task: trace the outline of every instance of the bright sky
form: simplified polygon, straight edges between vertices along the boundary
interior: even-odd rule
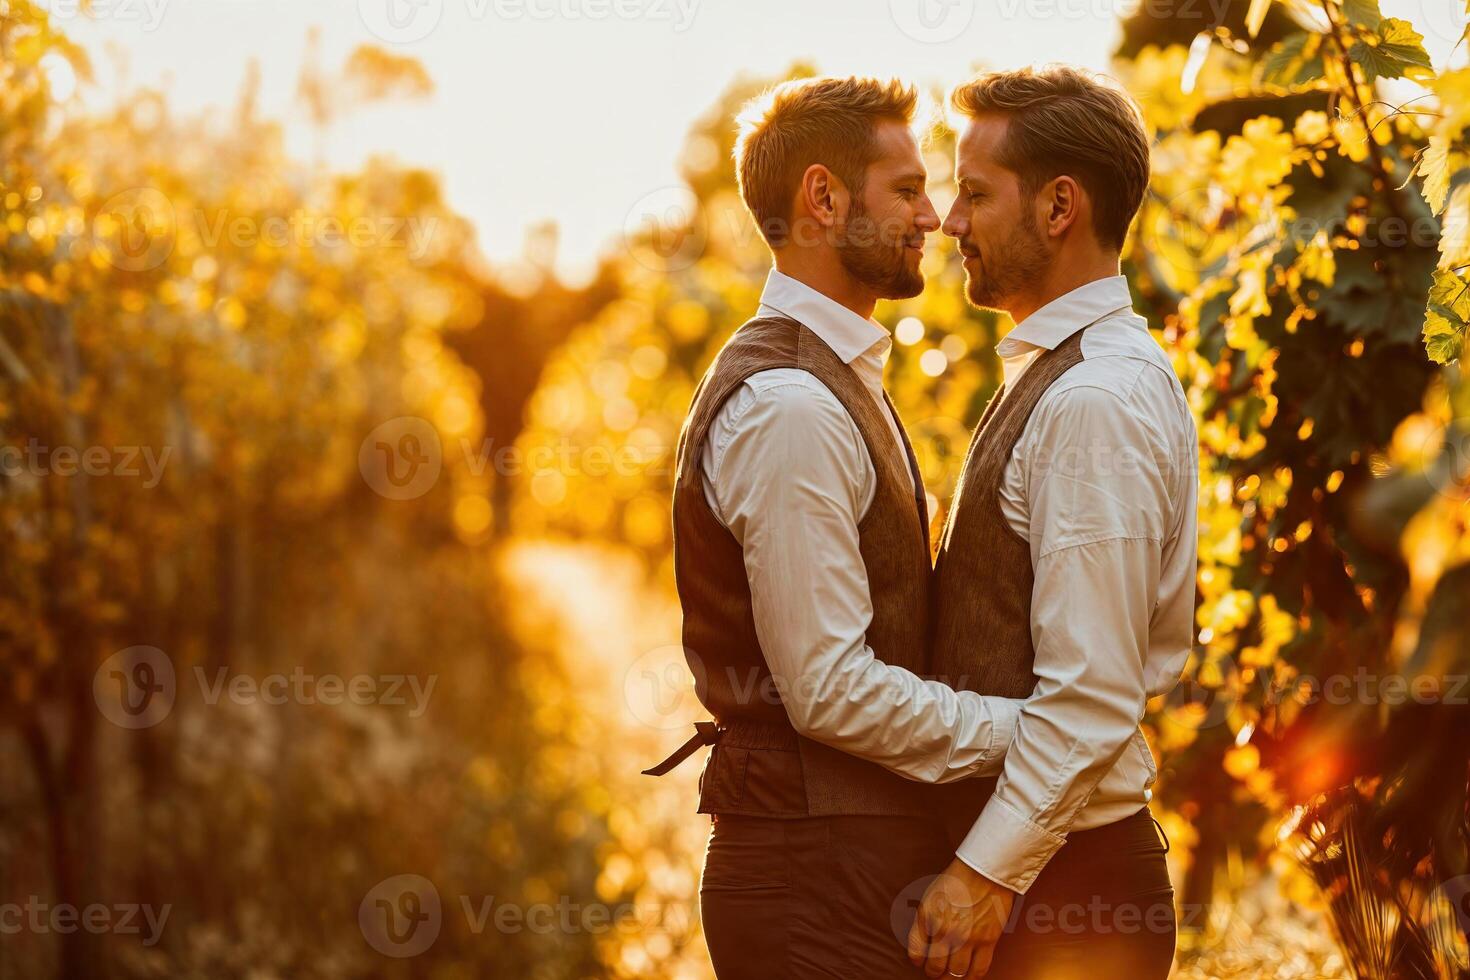
[[[139,85],[163,87],[176,107],[192,110],[233,104],[250,58],[261,64],[263,112],[287,121],[291,150],[308,160],[318,149],[294,98],[309,29],[319,26],[325,66],[335,70],[358,44],[372,42],[422,61],[438,86],[431,100],[364,110],[332,127],[324,149],[329,164],[351,169],[376,152],[441,173],[453,205],[475,223],[484,252],[494,261],[519,256],[527,227],[551,219],[561,228],[561,269],[582,272],[618,235],[642,198],[677,183],[676,163],[689,123],[709,107],[729,81],[742,73],[770,76],[799,58],[814,62],[822,72],[897,75],[922,83],[954,84],[979,64],[997,68],[1060,60],[1102,69],[1116,40],[1118,19],[1142,0],[93,0],[92,18],[78,15],[79,0],[38,0],[70,35],[92,51],[101,83],[84,97],[102,104]],[[1398,6],[1428,34],[1437,18],[1451,31],[1450,0],[1384,0],[1385,13]],[[1223,0],[1196,0],[1202,11]]]

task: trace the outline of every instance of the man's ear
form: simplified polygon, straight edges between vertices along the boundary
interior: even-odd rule
[[[849,198],[847,187],[823,164],[813,164],[807,168],[802,177],[798,192],[799,202],[798,214],[806,213],[822,227],[833,227],[848,210]]]
[[[1042,225],[1049,237],[1060,237],[1078,221],[1085,205],[1084,193],[1079,183],[1072,176],[1062,175],[1055,178],[1045,186],[1041,195]]]

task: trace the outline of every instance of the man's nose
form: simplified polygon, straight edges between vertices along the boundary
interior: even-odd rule
[[[936,210],[927,194],[922,194],[920,206],[915,216],[914,222],[916,227],[926,234],[939,228],[940,222]]]
[[[969,223],[967,218],[962,212],[960,199],[957,197],[944,222],[942,230],[945,234],[958,239],[964,238],[969,230]]]

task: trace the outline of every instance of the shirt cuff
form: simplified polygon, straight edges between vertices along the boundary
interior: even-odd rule
[[[1024,894],[1050,859],[1067,842],[1064,838],[1027,819],[997,796],[992,796],[957,851],[956,856],[969,867],[994,882],[1020,894]]]

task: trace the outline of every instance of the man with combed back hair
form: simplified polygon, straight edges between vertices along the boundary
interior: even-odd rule
[[[913,916],[916,882],[943,866],[949,855],[918,780],[997,772],[1018,707],[920,679],[929,656],[931,557],[925,492],[906,433],[883,389],[883,369],[893,340],[872,315],[877,300],[918,295],[925,237],[939,227],[912,125],[918,98],[905,84],[857,78],[823,78],[783,84],[744,112],[736,159],[741,192],[775,260],[755,316],[732,336],[702,379],[681,435],[674,503],[676,581],[684,612],[684,645],[703,701],[715,719],[653,773],[664,773],[705,743],[713,746],[701,779],[700,810],[714,819],[701,886],[701,921],[720,980],[833,977],[917,978],[902,942]]]
[[[1147,700],[1176,685],[1192,644],[1196,565],[1197,440],[1192,415],[1169,360],[1133,308],[1119,256],[1149,179],[1149,142],[1136,107],[1121,91],[1073,68],[987,73],[955,90],[951,102],[963,120],[956,149],[957,197],[944,225],[963,255],[968,299],[976,306],[1007,312],[1017,325],[998,346],[1004,380],[975,433],[938,545],[932,671],[983,694],[1026,698],[999,780],[979,779],[936,788],[935,809],[946,821],[956,859],[926,893],[910,935],[911,957],[929,973],[1066,980],[1096,977],[1162,980],[1170,972],[1175,938],[1173,896],[1164,856],[1167,845],[1147,810],[1155,763],[1140,727]]]

